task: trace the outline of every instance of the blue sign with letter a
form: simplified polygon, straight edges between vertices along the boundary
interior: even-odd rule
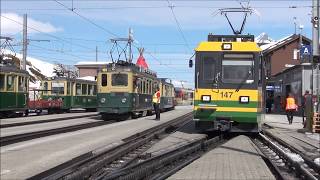
[[[312,50],[311,45],[302,45],[301,49],[300,50],[300,55],[303,56],[308,56],[312,54]]]

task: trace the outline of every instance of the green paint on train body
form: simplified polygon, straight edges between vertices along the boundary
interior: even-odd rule
[[[52,99],[56,99],[61,98],[63,102],[62,110],[63,109],[79,108],[88,109],[95,109],[97,105],[97,100],[96,96],[65,96],[47,95],[43,95],[42,97],[43,99],[47,99],[51,98]]]
[[[160,100],[160,109],[169,109],[174,107],[174,98],[172,97],[161,97]]]
[[[131,112],[133,108],[132,100],[133,98],[133,94],[131,93],[124,93],[120,92],[122,93],[98,93],[97,96],[98,103],[97,108],[98,112],[106,113],[111,114],[121,114]]]
[[[216,112],[212,112],[208,110],[202,110],[204,111],[199,110],[195,110],[197,111],[194,111],[194,119],[198,119],[198,121],[214,121],[218,119],[216,118],[223,119],[223,118],[239,123],[255,123],[260,122],[259,113],[255,112],[226,112],[222,111]]]
[[[0,92],[0,111],[5,111],[16,110],[20,111],[28,109],[27,108],[27,101],[28,93],[24,92]]]
[[[129,93],[119,92],[115,92],[111,93],[99,93],[97,94],[98,106],[98,112],[113,114],[121,114],[133,112],[149,111],[153,111],[152,95],[148,94]],[[161,97],[160,104],[160,109],[168,109],[173,107],[173,97]]]

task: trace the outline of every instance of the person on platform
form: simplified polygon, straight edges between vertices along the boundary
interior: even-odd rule
[[[288,120],[289,124],[292,124],[293,119],[293,115],[294,111],[297,111],[297,106],[295,102],[295,100],[291,93],[289,93],[288,97],[286,99],[286,107],[285,107]]]
[[[154,110],[156,114],[156,116],[155,120],[160,120],[160,101],[161,95],[160,90],[158,87],[153,96],[153,102]]]
[[[270,94],[266,101],[266,103],[267,113],[271,113],[272,107],[273,102],[274,102],[272,97]]]
[[[309,91],[307,90],[306,90],[304,95],[302,99],[301,105],[302,109],[302,124],[304,124],[306,116],[306,107],[307,103],[306,105],[306,99],[307,99],[309,95]]]

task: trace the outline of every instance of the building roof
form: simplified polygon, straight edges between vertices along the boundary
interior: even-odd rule
[[[78,63],[74,65],[77,67],[98,67],[102,65],[106,65],[112,62],[102,61],[104,62],[98,61],[99,62],[93,61],[80,61],[82,62],[78,62]]]
[[[284,46],[299,39],[299,35],[297,34],[292,34],[290,35],[285,37],[281,39],[276,42],[271,42],[271,43],[260,46],[260,47],[263,51],[263,54],[267,54],[271,52],[275,51]],[[311,43],[311,40],[308,38],[302,35],[302,41],[306,41],[310,43]]]
[[[298,68],[304,67],[302,68],[311,68],[312,66],[312,64],[310,63],[303,63],[301,64],[295,65],[291,67],[287,68],[284,70],[274,75],[273,77],[276,77],[282,74],[284,74]]]

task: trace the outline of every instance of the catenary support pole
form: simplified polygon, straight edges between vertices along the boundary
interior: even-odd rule
[[[27,14],[24,14],[23,19],[23,50],[22,48],[23,54],[22,69],[25,70],[26,70],[26,66],[27,50],[27,46],[28,42],[27,37]]]

